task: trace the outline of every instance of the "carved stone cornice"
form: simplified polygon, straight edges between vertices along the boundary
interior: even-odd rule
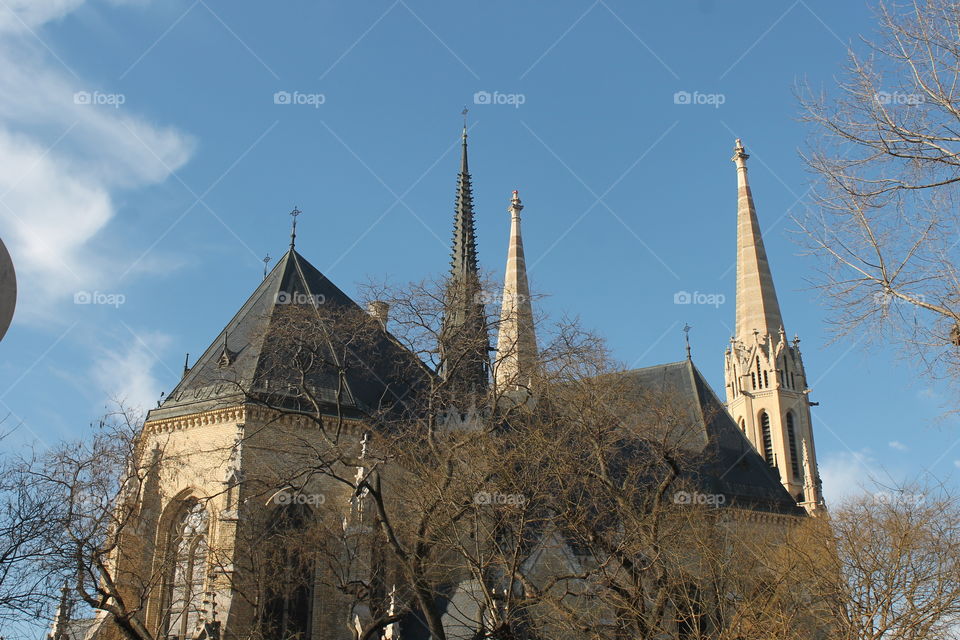
[[[149,421],[144,424],[144,433],[166,433],[204,426],[219,424],[240,422],[244,420],[245,410],[243,406],[235,406],[206,411],[165,419]]]
[[[270,423],[288,427],[304,426],[309,427],[313,421],[302,414],[285,412],[265,407],[253,405],[236,405],[236,406],[220,408],[171,418],[149,421],[144,424],[144,433],[167,433],[210,425],[244,423],[266,424]],[[343,432],[361,434],[368,429],[367,424],[360,420],[343,418]],[[336,418],[324,416],[324,420],[336,420]]]

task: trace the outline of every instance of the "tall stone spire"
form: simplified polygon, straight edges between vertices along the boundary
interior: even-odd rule
[[[521,231],[521,212],[523,208],[518,191],[514,191],[508,211],[511,216],[511,228],[503,291],[503,297],[497,345],[497,361],[494,374],[496,387],[499,392],[530,390],[531,378],[537,361],[537,346]]]
[[[737,138],[733,160],[736,165],[738,190],[737,239],[736,332],[725,354],[725,368],[727,408],[748,440],[778,474],[785,489],[811,514],[823,509],[822,488],[817,466],[806,374],[797,338],[791,343],[787,340],[747,176],[746,161],[748,157],[741,141]]]
[[[440,337],[441,375],[448,382],[450,390],[460,396],[485,393],[488,387],[490,346],[484,307],[484,297],[481,285],[477,254],[471,178],[468,165],[467,130],[464,124],[462,135],[462,150],[460,171],[458,175],[450,278],[447,285],[444,319]]]
[[[738,198],[737,235],[736,337],[743,339],[758,330],[761,334],[776,334],[783,323],[772,277],[758,221],[752,194],[748,181],[746,161],[749,157],[740,139],[736,139],[733,161],[737,168]]]
[[[475,232],[472,189],[472,182],[468,166],[467,131],[465,125],[462,134],[462,150],[460,171],[458,175],[457,190],[455,205],[455,212],[451,275],[454,279],[463,280],[471,278],[477,278],[479,273]]]

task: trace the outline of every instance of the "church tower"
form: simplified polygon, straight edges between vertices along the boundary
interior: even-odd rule
[[[523,208],[518,191],[514,191],[507,211],[511,216],[511,227],[503,291],[503,296],[497,344],[497,359],[494,374],[496,388],[500,393],[519,392],[530,392],[532,379],[537,361],[537,346],[530,293],[525,264],[520,215]]]
[[[741,429],[767,463],[777,471],[784,487],[811,514],[824,507],[814,445],[807,379],[797,337],[788,343],[748,179],[746,161],[749,157],[738,138],[732,160],[736,165],[738,190],[737,243],[736,329],[725,355],[725,375],[727,407]]]
[[[440,338],[441,375],[455,401],[465,405],[486,393],[489,383],[489,359],[490,345],[484,306],[484,296],[479,270],[473,204],[472,183],[468,165],[466,124],[462,132],[462,150],[460,171],[458,177],[452,249],[451,271],[446,290],[444,315]]]

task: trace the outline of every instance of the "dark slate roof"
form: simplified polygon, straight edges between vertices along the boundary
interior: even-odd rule
[[[353,362],[347,366],[346,383],[341,396],[340,406],[347,414],[374,415],[389,406],[401,407],[411,402],[410,394],[432,374],[416,357],[387,332],[379,328],[366,334],[362,344],[338,334],[343,328],[331,319],[347,313],[363,313],[359,306],[296,251],[290,248],[160,406],[149,413],[148,420],[158,420],[212,409],[244,401],[240,387],[246,390],[271,389],[270,398],[275,399],[278,390],[294,383],[288,366],[279,366],[266,347],[275,348],[277,318],[282,310],[294,307],[315,312],[318,334],[328,337],[329,353],[324,363],[311,369],[309,383],[315,395],[333,407],[336,401],[338,382],[337,365],[343,362],[344,345],[348,343]],[[272,353],[283,354],[282,347]]]
[[[768,465],[741,431],[720,400],[690,360],[628,371],[618,375],[626,377],[639,393],[669,393],[680,405],[681,410],[690,414],[698,428],[692,433],[684,434],[683,446],[696,454],[697,463],[688,480],[704,494],[719,494],[725,496],[727,506],[734,506],[746,509],[792,515],[804,515],[805,511],[799,506],[782,485],[777,472]]]

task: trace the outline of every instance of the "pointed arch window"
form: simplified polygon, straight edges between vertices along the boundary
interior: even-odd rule
[[[179,514],[174,519],[170,533],[168,549],[170,563],[167,577],[166,602],[164,620],[164,635],[168,638],[184,639],[197,627],[202,615],[207,569],[209,517],[204,505],[196,500],[182,502]]]
[[[763,452],[764,458],[771,467],[776,467],[773,447],[771,427],[769,415],[766,411],[762,411],[760,415],[760,421],[763,446]]]
[[[298,640],[310,640],[312,636],[312,627],[315,584],[315,563],[313,559],[307,530],[313,521],[313,513],[309,506],[301,504],[289,504],[276,509],[272,515],[264,547],[267,553],[265,567],[269,574],[266,584],[266,594],[264,616],[264,630],[268,637]]]
[[[756,370],[757,382],[758,388],[763,388],[764,384],[763,383],[763,372],[761,368],[760,358],[757,355],[756,360]]]
[[[786,423],[789,447],[790,448],[791,468],[794,478],[801,478],[800,469],[799,451],[798,449],[794,423],[794,415],[792,411],[788,411],[786,415]]]

